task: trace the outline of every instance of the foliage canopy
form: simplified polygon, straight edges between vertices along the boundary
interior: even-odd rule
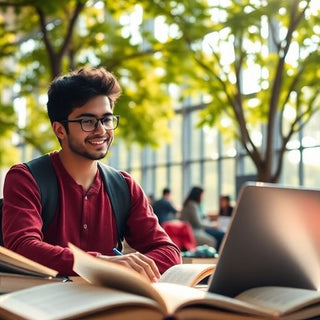
[[[168,122],[173,114],[173,108],[187,97],[195,104],[203,105],[199,126],[217,126],[226,137],[236,138],[257,169],[258,180],[277,182],[282,170],[283,156],[289,141],[310,119],[318,111],[319,99],[319,32],[319,7],[314,0],[268,0],[219,1],[193,0],[171,1],[153,0],[129,1],[59,0],[46,2],[39,0],[0,0],[0,32],[2,36],[0,41],[1,89],[14,87],[14,94],[24,98],[24,105],[14,107],[8,103],[1,104],[0,115],[1,138],[7,141],[12,138],[10,132],[18,132],[22,138],[21,142],[33,145],[41,152],[46,152],[54,147],[56,143],[46,119],[44,98],[48,84],[56,76],[69,70],[89,64],[93,66],[105,66],[119,78],[123,88],[123,94],[116,107],[121,117],[119,134],[125,141],[156,146],[170,137]],[[20,111],[26,109],[27,119],[25,124],[17,126]],[[178,95],[179,101],[173,99],[170,89],[171,84],[175,84]],[[264,130],[263,140],[257,141],[256,134]],[[0,164],[4,165],[3,156],[0,156]]]

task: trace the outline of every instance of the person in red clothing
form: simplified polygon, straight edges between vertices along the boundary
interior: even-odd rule
[[[73,275],[73,256],[68,246],[69,241],[92,255],[132,268],[152,281],[157,281],[161,274],[170,267],[181,262],[180,251],[161,227],[142,189],[127,172],[121,171],[128,185],[131,197],[129,216],[127,220],[125,238],[127,242],[137,252],[115,256],[112,249],[117,246],[118,237],[110,200],[107,194],[97,165],[98,161],[106,156],[114,138],[114,132],[119,120],[113,113],[116,101],[120,94],[121,90],[116,78],[104,68],[82,68],[54,80],[49,87],[47,109],[52,128],[61,146],[60,150],[49,154],[58,180],[59,190],[59,202],[54,219],[46,230],[42,233],[41,202],[39,189],[32,175],[24,164],[14,165],[6,175],[4,186],[3,219],[3,240],[6,247],[44,265],[54,269],[63,275]]]

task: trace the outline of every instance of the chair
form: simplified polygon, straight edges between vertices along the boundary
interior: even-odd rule
[[[193,250],[197,247],[196,242],[191,225],[188,222],[184,221],[177,220],[173,220],[169,221],[163,222],[162,226],[173,242],[178,246],[181,251],[192,250]]]

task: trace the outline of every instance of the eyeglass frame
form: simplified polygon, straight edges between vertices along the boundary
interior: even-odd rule
[[[119,123],[120,115],[117,115],[110,114],[106,115],[104,117],[98,118],[94,116],[87,116],[87,118],[91,118],[96,120],[96,122],[93,129],[88,131],[89,130],[84,130],[83,125],[83,121],[87,119],[64,120],[60,120],[59,122],[64,123],[79,123],[81,127],[81,129],[85,132],[92,132],[96,130],[100,121],[103,127],[107,130],[114,130],[118,127]],[[116,126],[113,128],[106,128],[104,124],[103,125],[103,120],[107,118],[108,117],[112,117],[116,119]]]

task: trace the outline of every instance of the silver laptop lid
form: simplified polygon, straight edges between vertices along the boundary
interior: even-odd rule
[[[209,291],[230,296],[234,296],[248,288],[269,285],[316,289],[320,288],[320,190],[312,190],[284,187],[274,184],[252,183],[244,186],[240,192],[230,225],[220,251],[219,260],[214,273],[209,283]]]

